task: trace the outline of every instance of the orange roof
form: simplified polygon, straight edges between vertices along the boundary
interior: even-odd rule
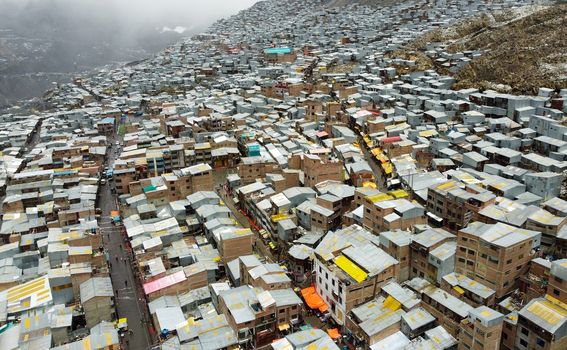
[[[309,287],[304,289],[303,290],[302,288],[301,293],[307,305],[312,309],[318,309],[322,312],[327,311],[328,307],[325,303],[321,297],[316,291],[314,287]]]
[[[315,289],[312,285],[311,287],[308,287],[301,290],[301,294],[305,299],[306,295],[307,295],[315,293]]]
[[[332,328],[334,329],[328,329],[327,332],[329,336],[333,339],[337,339],[341,337],[341,336],[337,328]]]

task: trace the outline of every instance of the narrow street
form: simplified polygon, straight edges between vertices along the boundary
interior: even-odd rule
[[[364,155],[364,157],[367,161],[371,168],[375,177],[375,182],[377,186],[380,191],[386,191],[386,184],[384,178],[383,180],[383,175],[382,170],[376,159],[373,156],[371,152],[370,152],[365,144],[363,139],[360,136],[358,140],[361,149]]]
[[[227,193],[224,188],[224,183],[226,180],[226,170],[215,170],[214,176],[215,178],[215,190],[224,202],[226,206],[230,209],[232,214],[241,226],[251,229],[255,236],[255,243],[253,249],[255,254],[266,258],[267,261],[272,263],[279,261],[273,255],[269,247],[268,248],[260,236],[258,231],[251,226],[248,218],[238,210],[232,198]]]
[[[111,271],[112,284],[115,291],[116,309],[118,318],[127,318],[128,328],[133,334],[126,333],[122,339],[123,348],[136,350],[149,349],[153,342],[149,329],[146,303],[141,285],[139,284],[132,267],[132,254],[127,248],[121,233],[121,226],[112,222],[111,211],[118,210],[115,196],[111,193],[111,186],[108,181],[105,185],[101,185],[99,196],[99,206],[102,212],[99,223],[99,227],[102,234],[105,248],[108,254]],[[114,139],[110,139],[112,147],[106,166],[111,167],[114,161],[116,145]]]

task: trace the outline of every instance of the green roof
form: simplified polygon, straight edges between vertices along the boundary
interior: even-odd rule
[[[153,185],[150,185],[143,188],[144,193],[150,192],[151,191],[156,190],[157,187]]]
[[[268,48],[264,50],[264,53],[267,54],[287,54],[291,53],[291,49],[287,47],[279,47],[277,48]]]

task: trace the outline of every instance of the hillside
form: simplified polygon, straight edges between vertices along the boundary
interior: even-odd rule
[[[549,6],[532,6],[483,15],[457,23],[455,26],[435,30],[418,39],[400,50],[393,52],[390,57],[413,59],[417,64],[414,69],[424,69],[433,68],[445,74],[449,74],[439,63],[425,53],[427,43],[439,43],[450,53],[468,51],[481,51],[482,55],[454,75],[457,81],[455,88],[490,88],[508,92],[530,94],[536,93],[538,88],[543,86],[551,88],[567,88],[567,4],[556,4]]]
[[[396,0],[330,0],[328,6],[331,7],[338,7],[347,5],[352,4],[358,4],[372,6],[382,6],[400,3],[404,1]]]

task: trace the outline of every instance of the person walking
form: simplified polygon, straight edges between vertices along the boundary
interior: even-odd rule
[[[127,280],[124,281],[126,288],[128,285],[128,284]]]

